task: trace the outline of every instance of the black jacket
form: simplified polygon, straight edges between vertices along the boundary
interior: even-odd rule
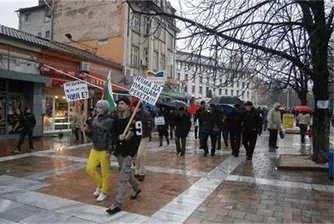
[[[242,113],[234,111],[232,111],[227,117],[227,124],[231,132],[241,132],[242,130],[242,124],[243,118]]]
[[[151,133],[153,128],[154,128],[154,122],[150,112],[144,109],[141,109],[141,110],[137,112],[137,116],[139,117],[142,122],[142,138],[144,138],[149,137]]]
[[[191,117],[189,113],[185,111],[181,112],[176,112],[174,116],[175,130],[175,136],[178,137],[187,137],[191,127]]]
[[[122,134],[126,127],[130,118],[130,116],[124,119],[120,118],[117,116],[115,116],[112,128],[112,133],[113,141],[115,145],[115,149],[114,153],[115,157],[120,155],[124,157],[129,156],[133,157],[136,155],[141,140],[141,136],[143,132],[142,127],[142,123],[138,116],[135,116],[135,117],[130,126],[129,131],[132,135],[131,139],[120,141],[118,137]]]
[[[27,130],[32,129],[34,128],[36,124],[36,120],[34,114],[32,113],[28,113],[25,111],[23,115],[22,115],[20,119],[20,123],[23,128],[23,129]]]
[[[246,111],[243,116],[243,125],[242,125],[244,133],[245,132],[252,132],[250,131],[258,132],[258,133],[262,132],[262,121],[260,116],[259,113],[256,112],[254,108],[250,111]]]

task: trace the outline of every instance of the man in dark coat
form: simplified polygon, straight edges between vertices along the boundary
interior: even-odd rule
[[[203,130],[201,130],[203,118],[202,117],[203,112],[202,114],[202,112],[206,110],[206,105],[205,101],[201,101],[200,106],[200,108],[196,111],[194,119],[195,123],[197,119],[198,120],[199,126],[199,136],[197,137],[202,138],[200,137],[201,135],[201,131]]]
[[[217,138],[217,134],[219,131],[218,122],[219,124],[219,115],[217,111],[215,110],[215,106],[214,104],[210,104],[210,108],[207,110],[205,110],[200,113],[200,117],[202,118],[202,123],[201,127],[202,131],[201,133],[200,140],[201,148],[204,149],[204,156],[207,156],[208,152],[208,143],[207,145],[208,138],[210,135],[212,149],[211,147],[211,156],[215,155],[216,144]]]
[[[158,117],[163,117],[165,122],[165,124],[163,125],[157,125],[157,129],[159,136],[159,138],[160,142],[159,147],[162,147],[163,145],[163,137],[165,137],[167,142],[167,145],[169,145],[169,135],[168,130],[169,126],[168,113],[165,109],[166,108],[162,107],[159,112],[158,115]]]
[[[26,134],[27,136],[28,134],[29,144],[29,152],[33,152],[34,151],[32,135],[33,133],[33,128],[34,128],[36,124],[36,120],[34,115],[32,112],[30,107],[26,107],[24,113],[21,117],[20,119],[20,123],[22,127],[22,129],[20,133],[20,138],[17,146],[15,150],[14,151],[15,154],[20,153],[21,153],[21,147],[23,143]]]
[[[241,108],[240,104],[236,104],[234,107],[234,111],[233,111],[228,115],[227,120],[227,124],[229,128],[230,134],[230,140],[232,151],[232,155],[233,155],[238,158],[241,141],[242,123],[242,117]]]
[[[247,160],[251,160],[253,155],[254,149],[256,144],[257,136],[258,135],[260,136],[262,132],[262,124],[260,115],[256,112],[253,106],[252,102],[249,101],[245,103],[245,107],[246,111],[244,114],[243,119],[243,135],[242,133],[243,139],[243,144],[246,150],[246,152]]]
[[[174,116],[175,130],[175,141],[176,145],[177,155],[184,156],[185,154],[186,142],[186,138],[190,130],[191,126],[191,118],[190,114],[186,111],[184,107],[180,107]],[[181,143],[180,145],[180,141],[181,139]]]

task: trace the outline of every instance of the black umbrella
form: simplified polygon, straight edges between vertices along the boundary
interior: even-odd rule
[[[173,100],[169,102],[166,104],[170,107],[176,108],[183,107],[187,108],[188,106],[188,104],[180,100]]]
[[[215,97],[211,99],[208,103],[209,104],[216,104],[214,105],[223,104],[233,104],[231,105],[238,104],[243,104],[243,103],[238,97],[234,96],[222,96],[220,97]]]

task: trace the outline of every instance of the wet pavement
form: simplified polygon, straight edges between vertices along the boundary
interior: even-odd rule
[[[227,148],[217,151],[215,156],[204,157],[192,132],[188,138],[185,158],[176,156],[174,142],[158,148],[158,139],[154,135],[147,154],[147,174],[144,182],[139,183],[142,191],[137,200],[126,200],[123,211],[111,217],[104,210],[115,201],[119,172],[115,158],[112,157],[108,198],[103,202],[98,203],[92,194],[95,188],[94,184],[85,171],[85,167],[91,146],[87,144],[81,145],[72,141],[71,136],[40,138],[35,140],[36,152],[11,155],[16,141],[9,140],[0,142],[4,147],[0,155],[0,223],[165,223],[333,223],[333,181],[328,179],[326,171],[307,171],[277,170],[276,166],[280,154],[311,155],[310,139],[302,146],[298,135],[286,135],[285,139],[279,139],[279,148],[273,152],[268,149],[268,134],[264,133],[259,138],[252,162],[245,160],[245,152],[242,146],[240,156],[236,158],[230,155],[231,149]],[[128,199],[132,191],[129,186],[127,193]],[[22,151],[27,152],[27,141]]]

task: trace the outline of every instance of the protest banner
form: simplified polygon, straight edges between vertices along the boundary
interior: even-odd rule
[[[131,95],[136,97],[143,101],[144,101],[152,105],[155,105],[163,89],[163,87],[154,83],[143,77],[137,76],[133,79],[133,83],[129,92]]]
[[[89,97],[89,95],[87,83],[77,80],[79,81],[75,81],[64,83],[64,90],[67,102],[77,101],[79,100],[88,99]]]
[[[163,116],[158,116],[160,117],[155,117],[155,124],[156,126],[161,125],[165,125],[165,120]]]

